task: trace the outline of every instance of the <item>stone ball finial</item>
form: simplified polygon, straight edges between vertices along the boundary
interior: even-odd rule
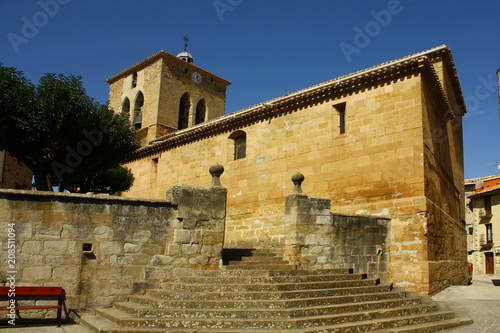
[[[298,172],[293,175],[291,180],[293,181],[294,185],[293,195],[294,194],[303,194],[303,192],[301,186],[301,185],[305,178],[304,175],[299,172]]]
[[[214,164],[209,168],[209,171],[212,176],[212,187],[215,186],[221,187],[222,185],[220,181],[220,177],[224,171],[224,167],[220,164],[218,162]]]

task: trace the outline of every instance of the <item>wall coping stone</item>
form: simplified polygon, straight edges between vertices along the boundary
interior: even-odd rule
[[[75,199],[79,199],[101,201],[128,203],[167,204],[171,204],[171,202],[165,199],[153,199],[137,198],[114,196],[98,194],[88,194],[70,193],[66,193],[46,191],[37,191],[5,189],[0,189],[0,199],[2,198],[20,196],[29,196],[41,198],[53,198],[53,200]]]

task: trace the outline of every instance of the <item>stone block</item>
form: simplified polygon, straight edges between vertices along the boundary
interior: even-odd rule
[[[111,295],[121,295],[126,296],[130,295],[131,291],[131,287],[129,283],[129,282],[122,280],[111,280],[110,283],[110,287]]]
[[[37,225],[35,230],[35,239],[59,239],[61,236],[62,230],[62,226],[57,224],[52,224],[50,225]]]
[[[214,252],[214,246],[212,245],[202,245],[200,254],[213,254]]]
[[[149,264],[154,266],[159,265],[170,265],[174,262],[175,258],[176,257],[161,255],[154,255],[151,259],[149,263]]]
[[[180,252],[180,246],[177,244],[169,244],[167,248],[167,253],[169,256],[173,256],[179,254]]]
[[[325,256],[318,256],[316,260],[316,263],[319,264],[323,264],[327,263],[327,257]]]
[[[132,258],[128,256],[112,254],[109,259],[109,262],[111,266],[123,266],[130,265],[132,261]]]
[[[224,239],[224,234],[219,232],[216,232],[204,231],[202,235],[202,243],[205,244],[211,244],[213,245],[222,244],[222,243]]]
[[[27,240],[22,244],[21,251],[22,252],[28,254],[37,254],[41,253],[42,249],[42,243],[41,241],[31,240]]]
[[[95,267],[90,267],[86,265],[82,267],[81,274],[81,281],[108,281],[114,279],[121,279],[122,275],[123,267],[112,267],[108,265],[104,265]]]
[[[183,244],[182,247],[182,253],[188,255],[190,255],[197,254],[200,248],[201,247],[197,244]]]
[[[317,216],[316,217],[316,224],[325,225],[331,225],[333,222],[331,215],[319,215]]]
[[[145,277],[143,278],[147,281],[154,280],[167,281],[171,279],[173,275],[171,267],[165,267],[157,266],[155,267],[145,267],[145,273],[144,271]]]
[[[79,269],[76,267],[68,266],[64,266],[62,267],[57,267],[53,269],[52,277],[54,281],[79,281],[80,278],[79,273]]]
[[[122,252],[122,247],[119,241],[104,241],[99,243],[99,251],[102,257],[108,256],[114,254],[121,254]]]
[[[129,244],[128,242],[124,244],[124,253],[139,253],[141,250],[141,245],[130,243]]]
[[[311,254],[321,254],[323,252],[324,248],[323,246],[315,246],[311,248],[310,251]]]
[[[27,253],[29,254],[24,253],[20,253],[16,255],[16,264],[23,264],[28,266],[35,265],[39,265],[43,264],[44,256],[40,254],[35,254]],[[7,262],[7,254],[0,256],[0,262]]]
[[[45,255],[44,259],[44,263],[48,265],[55,265],[60,266],[71,265],[75,263],[74,261],[74,257],[70,255],[64,254],[52,254],[50,255]]]
[[[199,257],[198,259],[198,263],[201,265],[207,265],[209,262],[209,258],[207,257]]]
[[[318,244],[317,234],[309,234],[305,236],[305,244],[308,245],[314,245]]]
[[[123,279],[130,279],[134,281],[144,281],[145,277],[145,265],[139,265],[141,266],[135,265],[131,265],[133,266],[127,266],[122,269]]]
[[[52,275],[52,268],[49,266],[40,266],[36,267],[27,267],[23,269],[22,276],[23,281],[44,281],[50,279]]]
[[[136,230],[133,235],[132,240],[137,243],[142,244],[148,241],[152,238],[152,232],[148,230]]]
[[[183,230],[177,229],[175,230],[174,231],[174,242],[179,243],[189,243],[191,239],[191,232],[188,230]]]
[[[99,226],[95,228],[94,233],[96,239],[101,240],[112,240],[114,235],[114,233],[113,229],[107,226]]]
[[[68,244],[67,241],[45,241],[44,244],[44,252],[49,253],[55,253],[62,254],[66,253],[68,248]]]
[[[173,277],[187,276],[191,276],[193,274],[193,270],[192,268],[176,267],[173,270]]]

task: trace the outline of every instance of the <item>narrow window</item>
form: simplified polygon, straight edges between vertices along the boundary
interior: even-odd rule
[[[341,134],[345,134],[346,130],[346,123],[345,114],[346,102],[335,105],[334,106],[334,107],[337,111],[339,115],[339,133]]]
[[[151,169],[151,174],[150,172],[151,178],[151,180],[156,180],[157,178],[158,162],[159,160],[157,156],[156,158],[152,158]]]
[[[178,127],[179,131],[181,129],[187,128],[188,126],[189,117],[189,113],[191,105],[189,93],[186,92],[181,98],[179,105]]]
[[[137,72],[134,72],[132,76],[132,79],[131,88],[135,88],[137,85]]]
[[[493,243],[492,226],[492,224],[486,224],[486,232],[487,244],[489,244]]]
[[[239,131],[235,132],[229,137],[232,141],[234,145],[234,160],[241,159],[246,157],[246,133],[243,131]]]
[[[195,124],[199,124],[205,122],[206,111],[206,107],[205,100],[203,99],[199,101],[197,105],[196,110]]]
[[[143,109],[144,101],[144,97],[141,91],[140,90],[136,97],[134,108],[134,115],[133,113],[134,120],[133,118],[133,123],[136,129],[140,129],[142,127]]]

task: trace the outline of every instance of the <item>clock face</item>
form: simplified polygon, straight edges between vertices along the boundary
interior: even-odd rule
[[[202,77],[200,73],[196,72],[194,72],[192,76],[192,80],[196,83],[198,84],[201,83],[202,79]]]

